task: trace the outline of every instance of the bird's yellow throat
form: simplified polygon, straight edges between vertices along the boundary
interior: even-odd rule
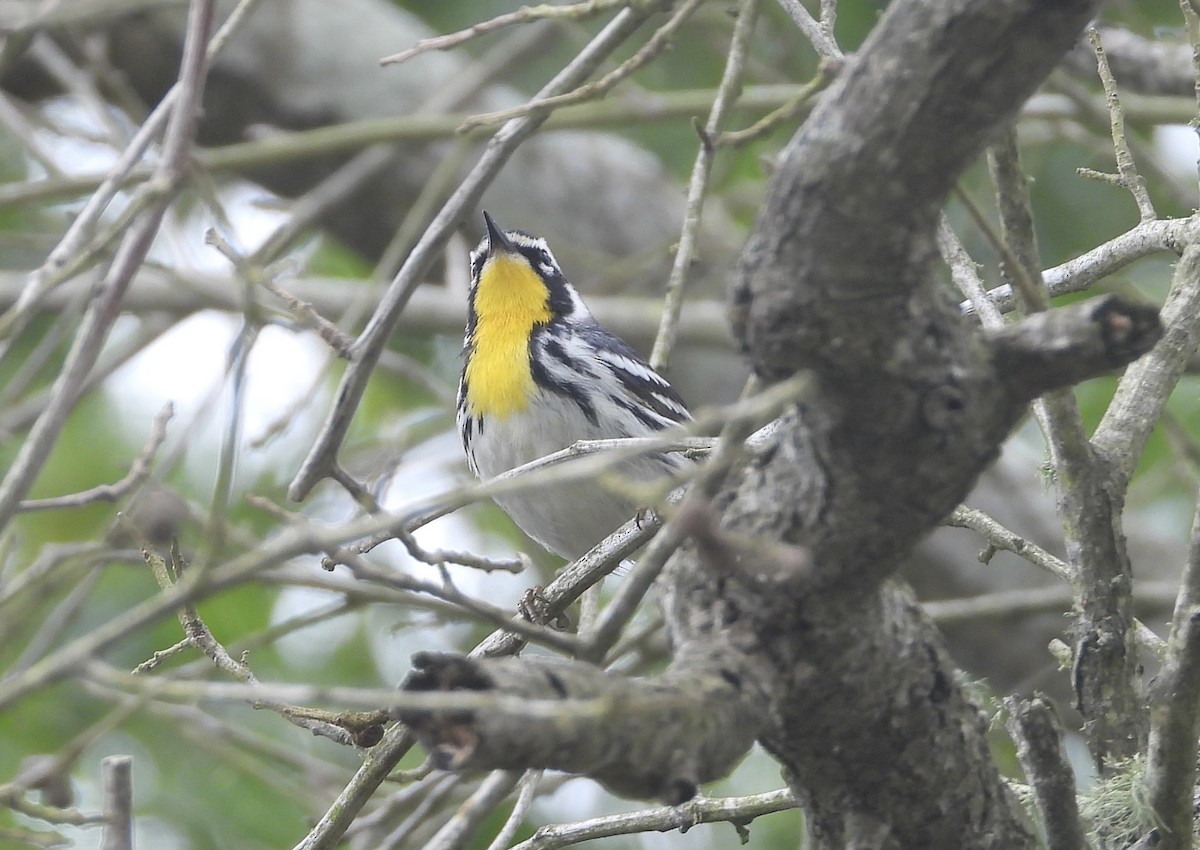
[[[467,387],[467,411],[472,416],[505,417],[526,409],[535,387],[530,367],[529,342],[533,328],[553,318],[548,304],[549,294],[545,283],[522,257],[500,253],[488,259],[481,270],[474,301],[476,322],[465,372]]]

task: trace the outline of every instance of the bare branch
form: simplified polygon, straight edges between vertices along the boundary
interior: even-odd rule
[[[525,772],[518,785],[518,798],[504,824],[489,844],[486,850],[506,850],[525,818],[531,805],[538,793],[538,786],[545,772],[538,770]]]
[[[1189,245],[1175,269],[1170,289],[1162,311],[1163,333],[1161,340],[1147,356],[1126,371],[1108,408],[1092,439],[1094,450],[1104,461],[1115,492],[1124,492],[1144,449],[1154,425],[1164,410],[1168,399],[1200,343],[1200,245]]]
[[[1196,752],[1200,729],[1200,511],[1199,507],[1192,526],[1187,562],[1177,596],[1166,661],[1151,687],[1150,727],[1145,778],[1149,804],[1160,825],[1158,847],[1168,850],[1191,850],[1195,819],[1194,800],[1197,771]]]
[[[1154,220],[1158,218],[1143,178],[1138,172],[1126,138],[1124,114],[1114,78],[1103,47],[1099,31],[1095,28],[1090,28],[1088,37],[1096,56],[1099,75],[1104,88],[1110,117],[1111,131],[1119,178],[1119,184],[1133,195],[1142,222]]]
[[[514,12],[497,16],[488,20],[480,22],[457,32],[423,39],[407,50],[379,59],[381,65],[399,64],[422,53],[433,50],[448,50],[486,34],[514,25],[549,20],[560,20],[579,21],[625,4],[626,0],[590,0],[573,4],[525,6]]]
[[[1050,295],[1054,296],[1087,290],[1097,282],[1136,261],[1159,252],[1168,251],[1181,254],[1186,246],[1196,240],[1200,217],[1191,216],[1186,218],[1143,222],[1124,233],[1072,260],[1044,271],[1042,275]],[[1007,284],[989,291],[988,298],[1005,312],[1013,310],[1012,291]],[[974,309],[968,304],[963,304],[964,309],[970,312]]]
[[[1116,296],[1108,296],[1036,314],[1017,323],[1002,326],[987,333],[998,367],[1029,400],[1050,390],[1075,384],[1091,376],[1115,370],[1152,350],[1164,335],[1157,310],[1147,305],[1131,303]],[[1081,433],[1072,439],[1082,439]]]
[[[648,362],[661,373],[666,369],[675,340],[687,274],[695,255],[702,212],[716,151],[713,140],[722,130],[728,114],[740,91],[750,44],[759,10],[759,0],[743,0],[737,14],[737,20],[727,55],[725,68],[711,110],[702,130],[697,126],[701,142],[690,176],[683,223],[671,271],[667,281],[659,330]]]
[[[482,824],[515,788],[521,775],[518,771],[501,771],[492,771],[453,816],[424,846],[424,850],[463,850]]]
[[[101,850],[133,850],[132,775],[132,756],[108,756],[101,761],[102,781],[104,796],[103,810],[105,822],[101,840]]]
[[[833,36],[833,18],[826,12],[834,7],[822,3],[822,20],[818,23],[799,0],[779,0],[781,6],[821,56],[839,58],[843,55]]]
[[[500,709],[486,712],[399,710],[400,718],[409,724],[437,764],[454,769],[545,767],[586,774],[618,793],[641,798],[656,797],[671,805],[693,798],[697,785],[725,774],[750,749],[761,719],[738,692],[736,673],[676,660],[670,671],[648,683],[607,674],[598,668],[577,662],[570,664],[537,658],[473,661],[458,655],[418,653],[413,660],[416,669],[402,686],[405,694],[427,696],[430,692],[472,697],[518,694],[532,706],[561,700],[565,710],[554,714],[508,714]],[[670,726],[654,722],[666,712],[674,719]]]
[[[548,95],[541,93],[528,103],[508,109],[471,116],[466,119],[459,131],[468,132],[478,127],[498,124],[537,112],[601,97],[637,71],[650,63],[668,47],[671,39],[687,19],[696,11],[702,0],[686,0],[676,8],[671,7],[672,15],[633,56],[621,63],[617,68],[598,79],[562,93]]]
[[[1075,778],[1063,745],[1063,733],[1053,708],[1044,697],[1036,697],[1031,700],[1011,698],[1005,702],[1010,715],[1008,723],[1009,731],[1017,745],[1017,753],[1041,816],[1048,850],[1088,850],[1089,844],[1085,838],[1076,800]]]
[[[1061,579],[1069,581],[1071,577],[1070,568],[1065,562],[1036,545],[1014,533],[982,512],[963,506],[958,506],[946,521],[946,525],[976,531],[984,537],[992,551],[999,549],[1012,552]]]
[[[685,831],[696,824],[729,821],[742,833],[754,818],[797,807],[796,798],[788,788],[741,797],[712,798],[698,797],[681,806],[663,807],[594,818],[578,822],[540,827],[530,839],[514,846],[511,850],[552,850],[600,838],[654,831],[664,832],[676,830]]]
[[[18,513],[42,510],[72,508],[98,501],[115,502],[122,498],[142,483],[149,474],[151,464],[166,436],[166,427],[174,413],[173,405],[168,402],[153,421],[151,435],[146,445],[135,458],[127,475],[117,482],[98,486],[82,492],[66,496],[25,500],[20,503]]]
[[[1138,671],[1132,609],[1132,569],[1121,529],[1122,492],[1114,492],[1105,486],[1104,473],[1087,438],[1075,396],[1069,389],[1048,393],[1033,406],[1047,442],[1059,496],[1058,503],[1076,598],[1074,684],[1077,709],[1084,715],[1087,740],[1098,769],[1137,754],[1144,739],[1144,719],[1135,686]],[[1044,317],[1050,299],[1040,275],[1040,259],[1034,234],[1027,186],[1019,161],[1015,133],[1010,131],[988,154],[996,189],[1005,243],[1012,245],[1015,266],[1008,273],[1025,279],[1025,285],[1016,287],[1021,307],[1035,315],[1021,324],[1028,327]],[[1095,307],[1093,315],[1102,349],[1111,349],[1118,359],[1128,340],[1139,356],[1160,338],[1162,330],[1156,310],[1106,300]],[[1020,367],[1000,354],[1006,373]]]

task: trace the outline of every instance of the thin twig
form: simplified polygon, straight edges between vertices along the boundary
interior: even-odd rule
[[[27,669],[39,660],[58,643],[62,635],[76,623],[84,606],[91,597],[94,589],[103,572],[99,569],[92,569],[79,580],[69,585],[70,589],[64,598],[56,603],[48,613],[40,613],[41,624],[33,635],[25,644],[19,656],[7,667],[6,676]]]
[[[469,114],[439,112],[408,114],[392,118],[362,119],[324,127],[268,135],[260,139],[194,151],[194,159],[201,168],[213,173],[241,171],[364,148],[380,142],[426,142],[454,138]],[[563,107],[545,119],[544,129],[588,129],[676,121],[710,108],[714,90],[702,88],[659,93],[632,93],[627,97]],[[0,209],[23,206],[33,202],[56,203],[93,193],[109,176],[106,171],[0,185]],[[738,104],[739,111],[766,112],[793,101],[799,88],[793,84],[747,85]],[[153,170],[145,165],[136,165],[127,173],[121,187],[148,180]],[[483,127],[466,135],[468,142],[487,136]]]
[[[687,275],[695,255],[703,208],[716,151],[711,140],[722,131],[729,113],[740,91],[750,44],[759,11],[760,0],[741,0],[724,70],[708,119],[700,133],[700,143],[689,181],[682,228],[671,271],[667,281],[658,333],[649,361],[652,368],[661,371],[667,366],[675,342]]]
[[[110,340],[80,388],[78,397],[82,399],[100,387],[115,372],[146,349],[153,342],[175,325],[175,321],[168,317],[152,314],[140,321],[138,326],[115,339]],[[0,439],[7,439],[22,433],[43,414],[53,399],[51,388],[30,392],[27,397],[8,406],[0,406]],[[170,467],[169,463],[163,462],[163,467]]]
[[[832,35],[835,7],[822,2],[821,11],[821,21],[817,21],[799,0],[779,0],[779,5],[783,8],[821,56],[839,58],[843,55]]]
[[[141,315],[162,314],[174,320],[204,310],[243,312],[244,300],[236,295],[238,281],[232,274],[171,271],[145,267],[138,274],[123,304],[131,312]],[[661,300],[633,295],[607,296],[590,295],[588,306],[598,321],[637,347],[652,345],[657,329]],[[406,332],[462,335],[465,297],[446,287],[423,285],[414,295],[396,327]],[[316,275],[286,280],[286,294],[312,306],[320,316],[334,314],[356,300],[373,304],[382,289],[362,279],[332,277]],[[732,347],[724,301],[716,298],[694,298],[685,303],[679,325],[679,339],[695,345],[728,350]],[[54,317],[77,301],[86,306],[97,276],[84,274],[47,296],[38,307],[44,317]],[[20,290],[19,274],[0,271],[0,307],[13,302]],[[1146,254],[1165,249],[1161,246],[1144,247]],[[349,317],[338,322],[342,329],[350,324]]]
[[[115,119],[112,107],[98,91],[96,76],[79,67],[53,39],[44,37],[34,38],[28,52],[62,87],[70,98],[88,112],[91,119],[104,129],[101,137],[110,140],[115,145],[122,141],[128,142],[128,131]]]
[[[53,806],[28,800],[24,795],[27,789],[17,784],[0,785],[0,803],[12,810],[49,823],[77,826],[103,824],[105,819],[103,814],[90,814],[71,808]]]
[[[610,716],[617,708],[612,698],[602,696],[572,699],[554,698],[536,699],[489,690],[415,691],[382,688],[365,688],[268,683],[248,684],[226,682],[174,680],[163,677],[136,676],[94,660],[84,665],[80,674],[101,684],[153,699],[190,701],[199,700],[236,703],[273,702],[300,704],[324,703],[378,709],[391,716],[401,712],[481,711],[507,713],[539,720],[549,720],[566,717],[591,718]]]
[[[151,464],[166,436],[166,427],[174,413],[173,403],[168,402],[154,419],[150,437],[131,465],[128,473],[120,480],[111,484],[104,484],[70,495],[40,499],[23,500],[20,504],[17,512],[26,512],[56,509],[74,508],[99,501],[114,502],[122,498],[142,483],[149,474]]]
[[[654,33],[651,37],[635,54],[612,71],[596,80],[564,93],[538,97],[524,104],[512,108],[474,115],[464,121],[459,131],[468,132],[478,127],[498,124],[544,110],[548,110],[601,97],[659,56],[668,46],[672,38],[683,24],[702,4],[704,0],[685,0],[673,13],[670,19]]]
[[[701,823],[731,822],[735,825],[744,844],[748,836],[744,826],[757,817],[796,808],[798,803],[790,789],[783,789],[740,797],[709,798],[697,797],[682,806],[661,807],[598,817],[577,822],[540,827],[532,838],[514,846],[511,850],[552,850],[600,838],[660,831],[684,830]]]
[[[420,190],[410,203],[391,240],[380,255],[371,275],[371,280],[384,280],[394,275],[409,252],[418,241],[431,220],[443,206],[452,193],[462,171],[464,164],[476,148],[471,139],[459,135],[444,150],[432,172],[424,177]],[[457,301],[460,307],[465,301],[465,297],[460,296]],[[462,318],[460,309],[458,319],[461,325]]]
[[[1043,272],[1043,278],[1051,296],[1084,291],[1102,279],[1141,259],[1159,252],[1168,251],[1180,254],[1186,246],[1200,240],[1200,216],[1194,215],[1186,218],[1161,220],[1140,223],[1124,233],[1071,260]],[[987,291],[987,298],[1003,312],[1011,312],[1014,308],[1012,288],[1006,284]],[[975,309],[965,303],[962,308],[968,312]]]
[[[406,847],[413,833],[427,821],[446,797],[466,781],[461,774],[443,774],[426,776],[424,783],[413,787],[411,791],[420,791],[423,795],[409,813],[377,846],[379,850],[395,850]],[[384,806],[381,811],[386,811],[393,806]],[[408,799],[413,795],[403,795]]]
[[[1072,573],[1068,564],[1035,544],[1021,537],[1008,529],[984,512],[959,505],[945,521],[945,525],[972,530],[982,535],[991,549],[1008,551],[1025,559],[1031,563],[1065,581],[1071,581]]]
[[[248,547],[225,563],[214,567],[206,575],[197,570],[188,570],[168,590],[133,605],[121,615],[100,624],[45,656],[27,670],[0,680],[0,711],[27,694],[60,680],[98,656],[107,648],[142,627],[174,612],[180,607],[250,580],[261,581],[267,568],[276,568],[299,555],[330,550],[351,541],[372,535],[396,522],[394,516],[358,519],[333,528],[323,528],[310,524],[291,526],[254,547]]]
[[[261,684],[249,666],[243,660],[235,659],[213,635],[193,604],[185,604],[178,610],[178,617],[186,636],[186,643],[199,650],[227,675],[247,685],[257,686]],[[250,702],[254,708],[265,708],[276,712],[302,728],[344,744],[352,743],[351,736],[346,729],[305,718],[292,706],[264,700]],[[144,549],[143,554],[159,585],[165,592],[178,582],[184,567],[178,548],[173,547],[170,561],[151,549]],[[145,673],[157,666],[163,656],[156,652],[154,657],[135,668],[135,673]],[[167,653],[174,653],[176,647],[172,647]]]
[[[942,599],[923,601],[922,606],[933,620],[942,626],[963,623],[975,623],[990,619],[1008,619],[1042,613],[1067,611],[1073,605],[1073,598],[1070,588],[1065,586],[1043,586],[1005,591],[999,591],[957,599]],[[1175,599],[1179,587],[1174,582],[1135,582],[1133,596],[1137,604],[1163,610],[1169,607]],[[1139,622],[1135,625],[1139,645],[1159,656],[1167,650],[1165,641]]]
[[[1021,166],[1015,127],[1010,127],[999,141],[988,148],[987,159],[995,191],[1001,224],[1001,234],[995,244],[1004,260],[1004,271],[1013,282],[1022,302],[1021,306],[1027,314],[1047,310],[1050,305],[1049,297],[1041,278],[1040,256],[1035,235],[1027,179]],[[987,228],[989,239],[998,238]]]
[[[1031,278],[1030,274],[1009,245],[995,230],[969,194],[960,187],[956,186],[954,192],[980,231],[1001,257],[1012,282],[1012,288],[1026,304],[1037,304],[1040,298],[1038,286]]]
[[[396,161],[396,151],[393,145],[377,144],[357,153],[288,205],[288,217],[245,260],[252,266],[265,267],[274,261],[331,209],[337,206]]]
[[[13,98],[6,93],[1,93],[0,98],[0,121],[12,136],[19,141],[24,152],[43,168],[50,179],[61,178],[65,176],[52,150],[46,142],[43,134],[37,131],[41,129],[26,116],[25,112],[17,106]]]
[[[712,139],[713,146],[719,148],[739,148],[766,136],[781,126],[794,124],[813,107],[816,101],[816,96],[826,89],[836,76],[840,67],[835,61],[821,61],[816,76],[802,87],[790,101],[773,110],[749,126],[740,130],[724,131]]]
[[[1185,31],[1192,49],[1192,63],[1195,110],[1200,113],[1200,13],[1189,0],[1178,0],[1185,23]],[[1188,122],[1194,131],[1200,125],[1200,121],[1194,113]],[[1200,161],[1197,168],[1200,173]]]
[[[492,559],[463,551],[443,550],[439,549],[429,550],[422,547],[409,532],[405,532],[397,536],[411,557],[423,563],[437,567],[453,564],[467,567],[485,572],[507,572],[515,575],[525,570],[530,564],[527,557],[520,557],[509,559]]]
[[[518,786],[518,796],[513,808],[503,825],[489,844],[486,850],[505,850],[516,833],[523,823],[525,817],[537,794],[544,771],[540,770],[528,770],[522,777]]]
[[[485,820],[511,793],[521,776],[521,772],[497,770],[488,775],[442,828],[424,845],[423,850],[463,850],[472,839]]]
[[[78,321],[90,301],[89,293],[78,289],[67,297],[55,312],[53,322],[41,332],[33,349],[22,351],[19,365],[14,362],[15,370],[0,390],[0,407],[9,407],[21,399],[47,366],[56,368],[65,342],[76,333]],[[19,297],[20,289],[13,293]]]
[[[154,651],[149,658],[132,668],[133,674],[143,674],[154,670],[165,661],[195,647],[190,636],[182,639],[166,649]]]
[[[977,315],[982,326],[986,328],[998,328],[1004,324],[999,306],[991,300],[980,275],[978,265],[969,254],[943,214],[940,219],[937,236],[939,251],[950,272],[952,281],[961,294],[968,298],[962,307],[967,313],[967,305]]]
[[[336,558],[348,566],[356,577],[386,586],[423,593],[450,603],[492,626],[514,632],[525,640],[540,644],[568,654],[578,653],[578,645],[574,636],[535,624],[519,618],[513,618],[509,610],[503,609],[464,594],[453,582],[446,567],[440,570],[441,583],[421,579],[405,573],[378,568],[358,556],[341,554]]]
[[[1158,217],[1148,192],[1145,180],[1138,172],[1126,138],[1124,113],[1115,81],[1102,45],[1099,31],[1095,27],[1088,30],[1088,37],[1097,59],[1098,71],[1105,93],[1110,119],[1110,126],[1120,185],[1131,193],[1137,205],[1141,222],[1154,221]]]
[[[561,21],[580,21],[626,4],[627,0],[588,0],[580,3],[561,5],[544,4],[535,6],[524,6],[514,12],[500,15],[473,25],[457,32],[421,39],[412,47],[398,53],[381,58],[378,63],[383,66],[401,63],[425,52],[450,50],[483,35],[514,25],[548,20]]]

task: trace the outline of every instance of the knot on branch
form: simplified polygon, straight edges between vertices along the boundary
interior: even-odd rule
[[[1033,314],[1015,323],[987,333],[998,375],[1010,395],[1020,401],[1028,401],[1048,391],[1069,386],[1127,365],[1150,350],[1162,336],[1163,330],[1156,308],[1113,296]]]
[[[922,416],[927,426],[938,431],[948,430],[961,420],[967,408],[967,396],[962,388],[952,383],[948,383],[933,387],[922,399]]]
[[[1153,306],[1128,302],[1116,296],[1100,300],[1091,316],[1099,328],[1103,343],[1103,349],[1110,359],[1110,368],[1118,368],[1124,366],[1146,353],[1162,336],[1163,330],[1157,309]]]

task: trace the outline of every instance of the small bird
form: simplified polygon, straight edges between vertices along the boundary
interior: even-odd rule
[[[503,231],[485,211],[486,235],[470,256],[471,282],[463,353],[464,365],[457,396],[457,423],[469,466],[483,480],[567,447],[580,440],[649,436],[692,417],[674,388],[620,338],[599,325],[559,267],[545,240],[517,230]],[[570,560],[579,557],[638,511],[637,501],[589,479],[577,479],[495,497],[498,504],[526,534],[548,550]],[[655,453],[620,462],[613,471],[630,482],[643,483],[664,479],[687,463],[679,454]]]

